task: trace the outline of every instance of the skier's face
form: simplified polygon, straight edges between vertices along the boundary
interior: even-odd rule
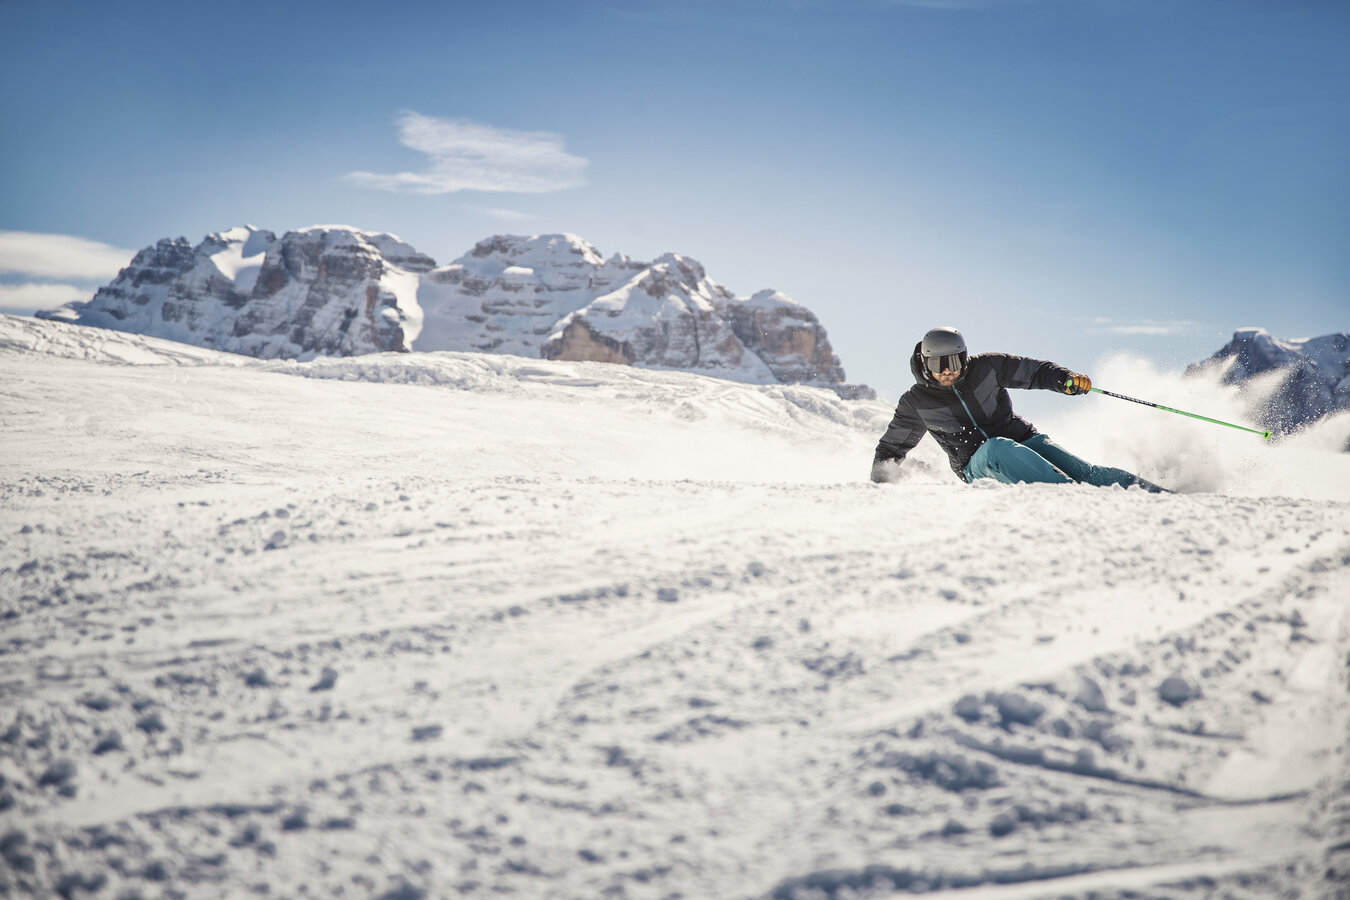
[[[961,370],[952,371],[945,368],[942,372],[932,375],[933,379],[942,386],[952,387],[961,374]]]

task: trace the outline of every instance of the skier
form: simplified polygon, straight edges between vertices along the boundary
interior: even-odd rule
[[[1088,393],[1092,380],[1051,362],[998,353],[987,353],[969,357],[963,335],[953,327],[938,327],[927,332],[915,348],[909,364],[917,383],[901,396],[892,421],[877,445],[871,475],[873,482],[894,481],[898,464],[928,431],[947,455],[954,472],[966,482],[988,477],[1004,483],[1037,482],[1137,486],[1151,492],[1167,492],[1163,488],[1118,468],[1094,466],[1063,449],[1013,412],[1007,388],[1056,390],[1071,395]]]

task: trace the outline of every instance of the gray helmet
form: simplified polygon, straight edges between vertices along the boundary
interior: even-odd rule
[[[952,327],[938,327],[927,332],[922,339],[920,351],[926,370],[933,374],[938,374],[944,369],[954,372],[964,369],[968,357],[966,344],[960,332]]]

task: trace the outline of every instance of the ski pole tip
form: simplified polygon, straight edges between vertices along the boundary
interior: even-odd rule
[[[1263,440],[1269,441],[1272,433],[1269,429],[1263,432]]]

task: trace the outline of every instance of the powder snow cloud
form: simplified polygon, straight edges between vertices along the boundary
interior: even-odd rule
[[[585,185],[583,172],[589,160],[565,152],[563,136],[555,133],[503,129],[466,119],[430,117],[406,110],[398,115],[399,142],[428,156],[429,166],[425,171],[384,174],[362,171],[349,172],[343,179],[363,187],[402,193],[441,194],[469,190],[519,193],[544,193]]]

